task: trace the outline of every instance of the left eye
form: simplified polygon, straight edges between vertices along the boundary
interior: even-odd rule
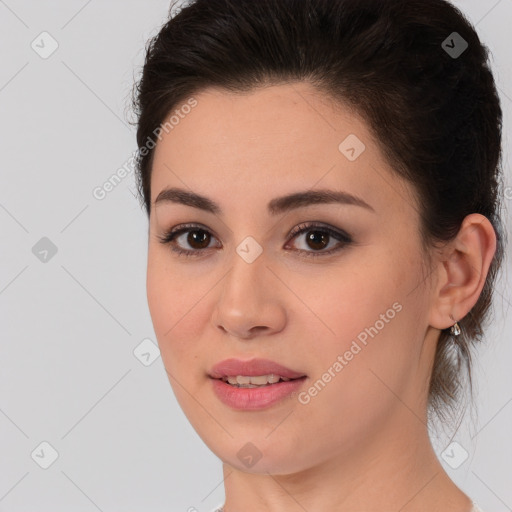
[[[352,243],[351,237],[344,232],[322,225],[308,223],[299,225],[290,233],[289,240],[292,240],[302,234],[306,234],[305,242],[313,251],[302,249],[296,249],[307,257],[314,257],[333,253]],[[162,236],[158,237],[161,243],[170,245],[173,252],[186,256],[201,256],[206,249],[210,249],[210,244],[213,237],[210,231],[198,225],[182,225],[169,231]],[[331,237],[339,242],[335,247],[328,250],[324,250],[329,244]],[[185,249],[177,243],[181,238],[185,238],[182,242],[187,243],[192,250]]]
[[[315,224],[307,224],[297,226],[290,235],[290,239],[296,238],[300,235],[306,234],[304,242],[315,251],[310,251],[302,249],[299,250],[309,256],[317,256],[328,254],[330,254],[339,250],[352,242],[351,237],[347,234],[329,227]],[[329,242],[333,239],[337,240],[339,243],[329,250],[322,250],[329,246]],[[320,254],[315,254],[315,252],[320,252]]]

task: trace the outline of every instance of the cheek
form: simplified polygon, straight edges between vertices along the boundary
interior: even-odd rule
[[[176,338],[176,333],[182,327],[179,321],[185,314],[184,307],[186,300],[187,290],[180,281],[176,271],[168,268],[161,257],[154,256],[150,253],[148,257],[148,267],[146,284],[148,305],[155,333],[163,356],[171,346],[171,341]]]
[[[206,367],[201,355],[204,351],[195,340],[201,340],[199,332],[201,328],[196,320],[201,311],[203,305],[199,300],[201,296],[200,286],[197,281],[190,282],[173,269],[166,268],[166,264],[159,267],[153,259],[148,267],[147,280],[147,299],[154,330],[157,340],[163,365],[176,399],[182,409],[188,416],[194,413],[196,402],[190,398],[198,394],[200,387],[206,376]]]
[[[148,266],[146,284],[148,306],[164,365],[168,371],[182,375],[188,374],[188,370],[200,356],[201,348],[197,340],[201,340],[208,317],[206,311],[208,307],[208,289],[212,286],[207,279],[196,275],[191,277],[188,272],[181,271],[175,266],[171,266],[166,259],[159,254],[153,254],[148,254]]]
[[[303,279],[297,291],[315,314],[297,320],[309,334],[304,339],[306,352],[308,343],[314,343],[314,353],[310,355],[316,362],[317,379],[335,364],[338,356],[342,356],[343,373],[350,374],[353,382],[369,379],[375,381],[375,376],[368,371],[371,367],[391,381],[401,378],[399,372],[408,372],[412,361],[417,360],[421,349],[422,329],[426,306],[423,286],[418,286],[421,281],[421,269],[417,261],[389,252],[367,261],[363,258],[349,262],[318,280]],[[314,293],[310,287],[314,283]]]
[[[366,328],[374,325],[387,310],[391,309],[389,316],[395,317],[393,305],[396,301],[401,302],[402,292],[397,287],[396,281],[385,260],[373,261],[370,265],[366,265],[364,260],[353,258],[353,260],[345,260],[339,266],[329,269],[315,275],[306,274],[294,282],[293,289],[296,294],[309,308],[309,313],[302,320],[310,319],[309,325],[324,338],[339,342],[341,346],[348,340],[355,337]]]

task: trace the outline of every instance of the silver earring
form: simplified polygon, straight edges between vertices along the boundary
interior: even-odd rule
[[[461,334],[461,330],[459,325],[457,321],[456,322],[451,314],[450,317],[450,318],[455,321],[454,325],[450,327],[450,334],[453,336],[457,336]]]
[[[461,334],[461,330],[459,325],[458,322],[454,322],[456,323],[450,328],[450,334],[453,336],[457,336]]]

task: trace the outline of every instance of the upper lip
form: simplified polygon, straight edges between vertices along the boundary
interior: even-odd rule
[[[282,365],[268,359],[256,358],[249,360],[244,360],[233,358],[222,361],[214,365],[211,370],[209,375],[213,378],[218,379],[231,376],[258,376],[272,374],[277,375],[291,379],[299,378],[305,376],[305,374],[290,369]]]

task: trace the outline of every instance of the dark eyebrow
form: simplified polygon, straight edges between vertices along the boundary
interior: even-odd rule
[[[281,197],[273,199],[268,203],[268,210],[271,215],[275,215],[299,208],[317,204],[330,204],[335,203],[339,204],[354,205],[362,207],[375,213],[374,208],[360,198],[346,192],[324,189],[320,190],[312,190],[294,193]],[[180,188],[166,188],[160,192],[154,202],[155,207],[158,203],[169,202],[180,204],[196,208],[218,215],[222,214],[222,210],[220,206],[212,200],[208,198]]]

